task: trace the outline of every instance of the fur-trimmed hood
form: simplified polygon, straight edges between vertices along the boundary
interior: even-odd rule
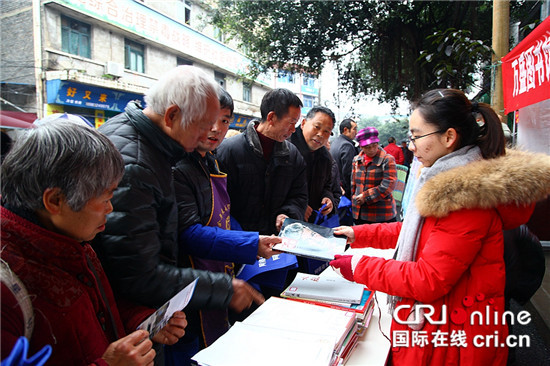
[[[550,194],[550,156],[540,153],[532,153],[509,148],[503,157],[478,161],[440,173],[425,183],[418,193],[415,202],[420,214],[425,217],[443,217],[454,211],[461,209],[488,208],[502,206],[510,204],[527,205],[543,199]]]

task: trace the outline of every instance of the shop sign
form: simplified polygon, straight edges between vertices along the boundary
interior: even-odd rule
[[[255,117],[253,117],[237,114],[235,112],[233,121],[231,124],[229,128],[242,130],[245,129],[248,124]]]
[[[502,70],[505,114],[550,98],[550,16],[531,32],[530,34],[502,59]]]
[[[118,112],[123,112],[129,101],[138,100],[144,105],[143,95],[98,87],[74,82],[56,79],[47,81],[47,103],[54,104],[68,105],[85,108],[107,110]]]

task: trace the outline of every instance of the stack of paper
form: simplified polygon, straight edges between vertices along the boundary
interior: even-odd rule
[[[331,365],[343,355],[344,351],[350,352],[353,345],[349,344],[353,340],[357,330],[357,324],[354,313],[279,298],[271,297],[240,324],[234,325],[229,331],[210,346],[197,354],[192,359],[199,364],[212,366],[229,365]],[[271,347],[265,346],[276,346],[277,351],[270,351]]]
[[[351,311],[355,313],[359,324],[359,334],[361,334],[368,325],[374,306],[373,293],[361,284],[348,281],[338,276],[322,276],[298,273],[293,281],[281,294],[281,296],[287,298],[306,303],[347,311]]]
[[[337,354],[335,356],[332,361],[331,366],[339,366],[344,365],[351,355],[353,350],[356,348],[360,335],[357,330],[358,326],[356,325],[354,329],[348,335],[346,339],[343,344],[341,351]]]
[[[349,332],[356,324],[354,312],[344,312],[329,308],[298,302],[290,301],[286,299],[271,297],[267,301],[248,317],[244,321],[245,324],[259,325],[265,327],[294,330],[306,330],[313,333],[333,336],[335,340],[333,349],[339,350]]]
[[[312,300],[317,300],[330,301],[344,303],[359,304],[363,296],[364,286],[360,284],[337,278],[323,277],[316,275],[299,272],[291,284],[283,292],[280,296],[292,298],[302,298]]]
[[[191,358],[196,364],[206,366],[231,366],[235,365],[244,366],[271,366],[290,365],[301,366],[305,365],[322,366],[330,365],[333,354],[333,340],[331,336],[305,332],[297,330],[273,329],[237,322],[221,337],[212,344]]]

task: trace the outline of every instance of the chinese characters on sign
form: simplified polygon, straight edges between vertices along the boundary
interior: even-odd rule
[[[512,62],[512,66],[514,75],[514,86],[512,94],[515,97],[539,86],[543,84],[546,80],[550,80],[550,36],[545,35],[543,41],[537,41],[536,45],[531,47],[519,55],[521,56]]]
[[[248,68],[249,62],[244,56],[210,39],[186,26],[179,23],[137,2],[129,0],[62,0],[62,2],[74,7],[81,11],[98,17],[112,24],[123,27],[128,30],[160,43],[178,50],[183,50],[190,55],[236,72],[243,72]]]
[[[502,60],[504,102],[505,112],[508,113],[550,98],[550,17],[548,17],[508,54]]]
[[[123,112],[128,102],[134,100],[138,100],[144,105],[143,95],[125,92],[109,89],[68,81],[60,80],[56,79],[47,81],[47,99],[49,104],[70,105],[87,108],[113,111],[116,112]]]
[[[239,129],[244,129],[253,118],[251,117],[242,115],[235,113],[234,118],[230,126],[230,128]]]

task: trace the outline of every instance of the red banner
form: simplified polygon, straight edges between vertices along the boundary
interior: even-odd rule
[[[550,17],[548,17],[538,26],[521,42],[504,57],[502,59],[502,70],[504,101],[505,113],[509,113],[519,109],[539,102],[550,98]]]

